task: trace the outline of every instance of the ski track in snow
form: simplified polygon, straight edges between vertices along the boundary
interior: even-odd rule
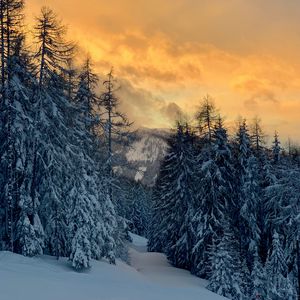
[[[30,258],[8,252],[0,252],[0,300],[125,300],[218,300],[225,299],[205,289],[206,282],[192,275],[187,271],[171,267],[164,254],[156,253],[147,253],[146,248],[147,239],[131,234],[133,241],[129,250],[131,267],[118,260],[117,266],[110,265],[105,261],[98,262],[93,260],[91,270],[78,273],[72,269],[66,259],[57,260],[53,257],[45,256]]]

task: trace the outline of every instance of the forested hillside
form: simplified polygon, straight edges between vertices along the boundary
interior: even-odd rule
[[[270,148],[266,147],[260,121],[256,119],[248,128],[246,121],[242,119],[238,122],[236,132],[233,136],[228,136],[226,128],[211,99],[207,97],[196,115],[197,124],[196,128],[186,123],[178,123],[176,130],[169,139],[169,149],[161,167],[159,176],[153,192],[154,207],[150,233],[149,251],[164,252],[174,266],[190,270],[193,274],[211,280],[208,289],[231,299],[296,299],[299,293],[300,267],[299,236],[300,178],[299,157],[296,149],[287,153],[283,151],[276,131]]]
[[[44,253],[60,257],[69,257],[75,269],[89,268],[91,259],[106,257],[111,263],[126,250],[123,245],[126,225],[122,216],[116,211],[113,198],[118,182],[113,173],[114,160],[113,153],[116,143],[125,140],[130,124],[126,117],[118,111],[118,99],[115,95],[116,85],[112,70],[100,82],[98,77],[94,72],[90,58],[86,59],[82,66],[75,68],[73,62],[76,52],[75,44],[65,40],[66,29],[52,10],[48,8],[42,8],[33,30],[33,37],[24,31],[23,22],[23,1],[13,0],[0,2],[1,40],[1,110],[0,114],[1,130],[0,156],[1,160],[0,185],[0,250],[7,250],[29,256],[33,256]],[[101,93],[96,94],[100,86]]]

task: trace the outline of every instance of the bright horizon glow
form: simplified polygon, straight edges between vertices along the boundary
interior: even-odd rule
[[[139,126],[154,128],[169,127],[173,125],[173,120],[179,111],[191,116],[202,98],[209,93],[230,127],[240,115],[250,120],[256,116],[261,117],[265,132],[271,137],[276,129],[283,143],[289,137],[296,141],[300,141],[300,20],[299,16],[300,2],[279,0],[255,0],[251,1],[237,0],[220,1],[216,0],[152,0],[112,0],[108,2],[103,0],[88,0],[83,2],[78,0],[27,0],[26,5],[27,22],[31,24],[34,16],[38,14],[41,7],[45,5],[53,9],[68,27],[68,35],[80,45],[82,57],[90,52],[97,72],[105,75],[113,65],[122,88],[123,107],[129,118]]]

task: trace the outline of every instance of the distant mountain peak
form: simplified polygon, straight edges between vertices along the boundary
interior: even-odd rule
[[[161,160],[164,158],[167,148],[167,143],[166,141],[170,133],[170,129],[155,129],[143,127],[136,130],[132,135],[130,144],[123,150],[121,155],[123,155],[129,166],[123,167],[121,173],[125,176],[141,182],[146,185],[153,186],[157,177],[159,170]],[[120,170],[117,171],[120,173]]]

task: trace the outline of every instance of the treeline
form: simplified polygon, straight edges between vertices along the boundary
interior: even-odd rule
[[[136,182],[135,180],[126,178],[118,178],[118,182],[119,188],[115,190],[113,198],[115,204],[115,208],[118,213],[123,219],[125,223],[125,228],[133,233],[147,238],[150,230],[151,213],[152,209],[152,188],[144,185],[139,181]]]
[[[231,299],[299,299],[300,269],[300,170],[299,159],[295,154],[291,155],[283,153],[277,132],[270,148],[265,147],[263,132],[258,119],[248,128],[245,120],[239,121],[235,135],[230,138],[222,120],[218,115],[211,99],[206,97],[196,117],[197,126],[193,127],[186,123],[178,123],[176,130],[168,141],[169,147],[168,152],[161,166],[160,173],[153,194],[154,206],[148,247],[150,251],[164,252],[174,266],[190,270],[194,274],[209,281],[208,289]]]
[[[0,116],[0,250],[8,250],[28,256],[32,256],[44,253],[49,255],[69,257],[75,269],[89,268],[91,259],[107,258],[111,264],[125,251],[126,223],[116,210],[114,195],[122,192],[113,192],[118,184],[113,172],[114,158],[114,142],[125,140],[130,123],[118,110],[118,99],[115,94],[115,80],[111,71],[101,86],[101,93],[95,93],[99,88],[99,79],[93,71],[89,58],[79,69],[74,67],[73,59],[76,53],[74,44],[65,40],[66,30],[52,10],[43,7],[33,29],[34,44],[28,46],[25,39],[29,36],[23,30],[23,10],[24,4],[22,0],[2,0],[0,4],[0,53],[1,61]],[[33,53],[34,45],[38,51]]]

